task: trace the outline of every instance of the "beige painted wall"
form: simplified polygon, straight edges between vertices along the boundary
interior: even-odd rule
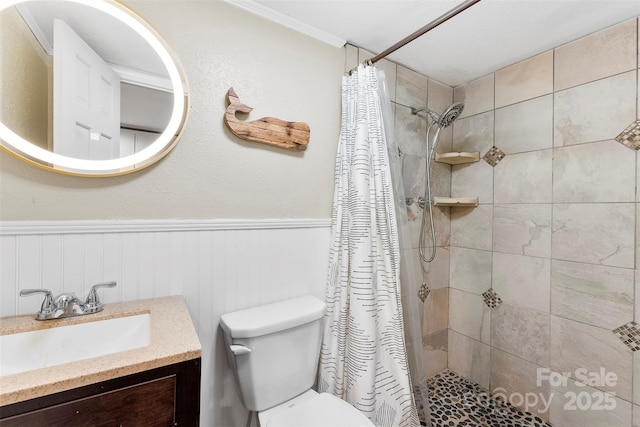
[[[14,7],[1,11],[0,18],[0,89],[0,120],[16,133],[43,148],[47,148],[48,132],[48,85],[51,63],[33,35]]]
[[[344,64],[344,50],[335,48],[242,11],[220,1],[128,1],[128,5],[140,13],[162,34],[181,60],[189,82],[191,97],[190,114],[182,139],[168,156],[155,165],[130,175],[106,178],[71,177],[40,169],[20,161],[5,152],[0,152],[0,220],[49,220],[215,218],[318,218],[330,216],[333,190],[333,173],[340,118],[340,87]],[[307,121],[311,129],[310,143],[305,153],[297,153],[239,140],[227,131],[222,121],[225,105],[225,94],[229,87],[234,87],[241,100],[254,108],[248,119],[270,116],[293,121]]]

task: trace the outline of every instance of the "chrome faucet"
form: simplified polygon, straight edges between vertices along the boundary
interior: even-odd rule
[[[44,294],[45,296],[40,311],[36,313],[35,320],[46,320],[85,315],[99,312],[103,310],[103,306],[99,300],[97,289],[105,287],[111,288],[116,286],[116,281],[95,284],[91,289],[84,303],[73,293],[63,293],[54,298],[52,292],[47,289],[25,289],[20,291],[20,296],[28,296],[36,294]]]

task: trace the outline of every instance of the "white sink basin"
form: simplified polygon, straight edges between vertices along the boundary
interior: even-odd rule
[[[86,359],[144,347],[150,345],[150,318],[148,313],[144,314],[96,321],[0,336],[0,376],[10,375],[32,370]]]

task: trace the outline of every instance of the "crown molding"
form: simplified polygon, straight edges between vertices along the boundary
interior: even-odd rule
[[[263,5],[253,0],[223,0],[227,3],[243,10],[299,32],[309,36],[334,47],[341,48],[346,44],[346,40],[338,37],[279,12]]]

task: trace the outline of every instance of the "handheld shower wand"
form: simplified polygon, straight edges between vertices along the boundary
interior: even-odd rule
[[[432,161],[435,157],[435,151],[438,143],[441,130],[451,125],[460,115],[464,108],[464,103],[454,103],[443,111],[440,115],[426,108],[417,109],[413,108],[411,110],[412,115],[416,115],[420,112],[426,112],[433,122],[428,126],[426,134],[427,138],[425,184],[425,189],[424,198],[429,210],[430,224],[432,245],[433,249],[431,254],[428,258],[425,256],[424,237],[424,230],[426,214],[426,209],[423,209],[423,213],[421,221],[419,244],[419,251],[421,259],[425,262],[431,262],[435,258],[436,250],[436,243],[435,230],[433,216],[433,206],[431,192],[431,185],[430,174]],[[430,137],[432,126],[437,126],[433,139],[433,143],[430,144]]]

